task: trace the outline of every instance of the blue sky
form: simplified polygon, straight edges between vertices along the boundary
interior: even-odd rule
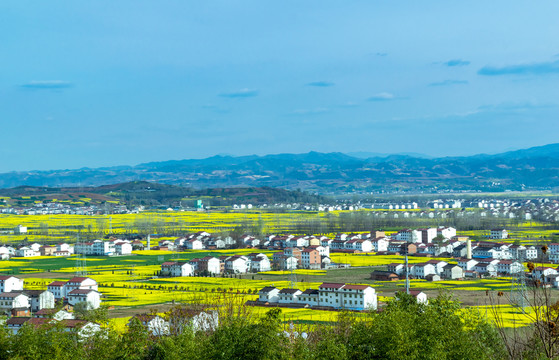
[[[226,153],[234,155],[309,152],[414,152],[437,156],[491,153],[558,142],[559,128],[559,2],[461,1],[204,1],[194,2],[182,0],[48,1],[7,0],[0,2],[0,118],[2,129],[0,172],[11,171],[129,165],[152,161],[203,157]]]

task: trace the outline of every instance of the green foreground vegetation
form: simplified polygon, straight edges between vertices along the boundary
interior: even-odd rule
[[[257,316],[249,311],[233,312],[220,309],[220,327],[216,331],[196,332],[186,329],[168,336],[158,337],[150,335],[144,327],[134,320],[125,332],[121,333],[108,328],[94,337],[83,338],[50,325],[34,328],[26,325],[17,335],[10,335],[6,330],[0,329],[0,358],[5,359],[227,359],[462,359],[507,359],[505,348],[495,328],[476,313],[459,311],[459,306],[444,294],[432,300],[429,305],[417,304],[414,298],[403,294],[400,301],[391,301],[383,312],[357,316],[351,313],[341,313],[334,324],[313,326],[282,323],[281,309],[270,309],[264,314]],[[536,355],[536,347],[525,351],[526,355]]]

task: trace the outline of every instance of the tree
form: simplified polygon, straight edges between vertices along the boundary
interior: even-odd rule
[[[462,309],[459,304],[447,294],[440,294],[437,298],[431,299],[428,305],[418,303],[414,297],[404,293],[400,293],[398,299],[391,301],[382,313],[373,313],[369,322],[357,322],[351,332],[347,346],[352,349],[349,358],[404,359],[498,359],[504,358],[504,350],[495,329],[476,312]]]

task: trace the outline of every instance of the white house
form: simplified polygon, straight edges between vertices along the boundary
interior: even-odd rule
[[[191,328],[193,332],[201,331],[207,332],[217,330],[219,323],[219,312],[214,310],[212,311],[195,311],[185,308],[173,308],[171,312],[169,320],[169,329],[172,334],[180,334],[187,328]]]
[[[385,237],[379,237],[371,240],[371,244],[373,247],[373,251],[387,251],[388,249],[388,239]]]
[[[64,281],[54,281],[47,285],[47,290],[52,293],[55,299],[60,299],[65,297],[66,296],[65,289],[66,282]]]
[[[66,282],[65,287],[65,293],[67,294],[71,291],[75,289],[82,289],[93,290],[97,291],[98,290],[98,286],[97,282],[93,279],[88,277],[74,277]]]
[[[268,257],[264,255],[264,256],[253,257],[250,262],[250,267],[252,271],[259,272],[270,271],[271,269],[271,263]]]
[[[8,311],[15,308],[29,308],[30,306],[29,297],[23,293],[15,292],[2,292],[0,295],[0,309],[5,310],[3,311]]]
[[[533,279],[542,280],[542,279],[551,275],[555,275],[559,274],[557,270],[550,267],[535,267],[533,271],[532,276]]]
[[[24,234],[28,232],[28,230],[26,226],[21,225],[17,225],[14,229],[14,234],[18,235],[19,234]]]
[[[99,308],[101,302],[100,298],[100,294],[97,290],[83,289],[75,289],[67,293],[67,298],[70,305],[74,306],[79,303],[83,302],[87,302],[87,309],[95,309]]]
[[[109,241],[95,240],[94,240],[92,244],[92,250],[93,254],[91,255],[102,256],[113,255],[115,250],[114,249],[114,243]]]
[[[39,318],[51,318],[55,320],[60,321],[66,319],[74,319],[74,314],[63,309],[59,310],[52,308],[43,308],[43,309],[36,311],[34,315]]]
[[[421,263],[423,264],[415,264],[414,268],[413,269],[413,274],[415,277],[420,279],[424,279],[429,275],[433,274],[437,274],[437,273],[433,264],[425,263]]]
[[[473,270],[480,274],[482,274],[490,276],[496,276],[497,274],[497,270],[495,265],[491,263],[479,263],[477,264],[476,264]]]
[[[133,321],[139,321],[141,325],[145,327],[150,334],[154,336],[158,336],[169,335],[170,333],[169,327],[169,323],[161,317],[157,315],[139,314],[131,318],[126,326],[130,326]]]
[[[464,278],[464,271],[459,265],[449,264],[445,266],[444,265],[442,276],[446,279],[452,279],[450,280]]]
[[[32,244],[28,246],[28,247],[36,253],[38,253],[39,252],[42,245],[38,243],[32,243]]]
[[[509,235],[507,230],[503,228],[499,228],[501,229],[492,229],[490,233],[490,238],[493,239],[507,239]]]
[[[518,273],[524,270],[524,268],[523,264],[517,261],[509,260],[500,260],[498,264],[496,265],[498,274],[499,273],[506,274],[511,274]]]
[[[184,262],[164,262],[161,266],[161,271],[162,275],[174,277],[179,277],[192,276],[194,272],[194,268],[190,263]]]
[[[23,294],[27,295],[30,301],[31,311],[35,312],[44,309],[50,309],[54,308],[55,302],[54,294],[47,290],[24,290]]]
[[[283,289],[279,291],[278,296],[278,303],[297,303],[298,296],[303,293],[299,290],[297,289]]]
[[[10,292],[14,291],[23,290],[24,280],[13,276],[0,276],[0,292]]]
[[[100,325],[95,323],[89,322],[84,320],[72,319],[65,319],[60,321],[60,324],[64,327],[66,332],[69,332],[77,334],[78,338],[83,339],[88,338],[92,336],[101,331]]]
[[[342,308],[355,310],[372,309],[377,309],[377,297],[375,291],[372,287],[365,285],[342,284],[338,283],[324,283],[319,286],[319,305],[337,308]]]
[[[396,240],[410,242],[421,242],[422,235],[420,231],[416,230],[408,229],[403,229],[398,232],[394,237]]]
[[[34,257],[39,255],[37,252],[32,249],[28,247],[22,247],[18,249],[17,248],[15,255],[17,257]]]
[[[132,246],[130,243],[126,242],[117,242],[114,244],[115,252],[116,254],[121,255],[130,255],[132,252]]]
[[[452,227],[446,227],[442,226],[437,228],[437,235],[441,235],[446,239],[450,239],[455,236],[456,236],[456,229]]]
[[[373,248],[372,243],[370,240],[366,239],[367,240],[356,240],[353,248],[362,252],[369,252],[373,251]]]
[[[414,296],[416,298],[417,302],[418,303],[422,304],[426,304],[428,303],[427,296],[424,292],[420,291],[418,291],[410,290],[410,295]]]
[[[275,287],[265,287],[259,291],[259,301],[262,302],[267,302],[274,303],[278,302],[280,289],[279,289]]]
[[[448,263],[444,261],[440,260],[430,260],[426,262],[433,265],[434,265],[436,274],[441,275],[444,270],[444,267],[449,264]]]
[[[324,256],[330,256],[330,250],[329,246],[315,245],[312,246],[309,246],[309,249],[315,249],[320,252],[319,253],[321,257]]]
[[[208,256],[201,259],[201,262],[205,262],[204,268],[210,273],[215,274],[220,274],[221,272],[221,264],[219,259],[215,257]]]
[[[187,249],[194,250],[199,250],[204,249],[204,245],[201,240],[195,239],[191,239],[193,240],[189,240],[184,243],[184,247]]]
[[[0,257],[2,260],[9,259],[10,255],[10,253],[9,249],[5,246],[0,246]]]
[[[472,259],[460,258],[462,259],[458,259],[457,264],[465,271],[473,270],[475,266],[476,264],[477,266],[478,262],[479,261]]]
[[[299,304],[300,303],[308,304],[310,306],[318,306],[319,304],[319,290],[313,289],[307,289],[299,295],[298,300]]]
[[[70,251],[71,248],[69,244],[65,243],[60,243],[56,245],[56,250],[59,251]]]
[[[247,257],[235,255],[225,260],[225,270],[226,270],[233,273],[247,273],[250,267],[250,262]]]
[[[431,243],[436,236],[437,236],[438,230],[437,228],[423,228],[421,229],[413,230],[413,232],[419,234],[414,236],[418,237],[414,239],[414,242],[421,242],[427,244]]]

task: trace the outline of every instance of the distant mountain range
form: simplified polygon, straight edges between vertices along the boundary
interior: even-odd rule
[[[177,160],[145,163],[134,166],[124,166],[65,170],[13,172],[0,174],[0,188],[7,188],[25,185],[56,187],[79,186],[96,186],[142,180],[198,188],[261,187],[276,187],[288,189],[300,189],[322,193],[339,193],[355,191],[394,190],[414,190],[423,191],[447,189],[460,190],[516,190],[532,188],[544,189],[559,187],[559,143],[491,155],[481,154],[472,156],[431,158],[418,154],[406,154],[373,156],[369,153],[356,153],[352,154],[311,152],[303,154],[281,154],[261,156],[215,156],[203,159]]]

